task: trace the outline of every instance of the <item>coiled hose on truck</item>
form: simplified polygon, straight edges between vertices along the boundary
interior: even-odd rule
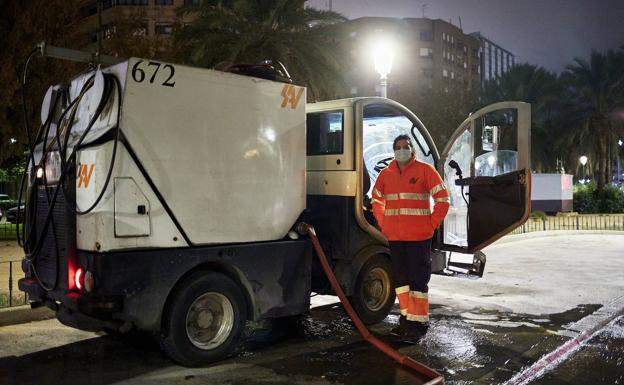
[[[311,225],[304,223],[297,224],[297,232],[303,235],[308,235],[312,242],[323,269],[334,291],[339,298],[341,303],[357,329],[364,339],[372,345],[402,365],[407,367],[415,371],[427,379],[424,385],[444,384],[444,378],[441,374],[425,365],[407,356],[400,353],[376,337],[367,329],[358,316],[346,297],[335,276],[330,266],[326,256],[319,242],[314,229]]]

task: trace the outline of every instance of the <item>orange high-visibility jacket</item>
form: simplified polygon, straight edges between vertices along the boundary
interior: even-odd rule
[[[431,238],[435,230],[447,214],[449,207],[449,194],[440,176],[434,168],[430,165],[412,158],[402,172],[395,160],[379,174],[373,189],[372,198],[373,213],[383,233],[389,241],[410,241],[423,240]],[[434,198],[434,209],[431,213],[430,195]]]

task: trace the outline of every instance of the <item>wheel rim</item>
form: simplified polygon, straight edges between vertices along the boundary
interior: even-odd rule
[[[384,307],[390,294],[390,278],[387,272],[382,267],[375,267],[369,271],[364,280],[363,288],[364,299],[367,307],[372,311],[379,311]]]
[[[214,349],[223,343],[230,335],[234,325],[234,309],[229,299],[221,293],[212,292],[208,292],[196,298],[187,311],[186,320],[186,330],[188,338],[193,345],[204,350]]]

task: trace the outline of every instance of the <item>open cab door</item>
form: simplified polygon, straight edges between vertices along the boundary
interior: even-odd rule
[[[438,170],[443,177],[450,195],[450,209],[443,226],[438,248],[447,251],[480,255],[480,250],[513,230],[528,218],[530,211],[530,104],[521,102],[500,102],[483,108],[469,116],[454,133],[441,155]]]

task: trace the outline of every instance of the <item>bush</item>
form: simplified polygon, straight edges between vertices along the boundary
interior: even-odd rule
[[[547,218],[547,214],[545,212],[537,210],[530,213],[530,218],[535,219],[545,220]]]
[[[620,213],[624,212],[624,190],[615,186],[610,185],[606,186],[603,192],[599,193],[596,189],[595,185],[591,184],[590,185],[580,186],[575,186],[573,196],[573,206],[575,211],[581,213]]]

